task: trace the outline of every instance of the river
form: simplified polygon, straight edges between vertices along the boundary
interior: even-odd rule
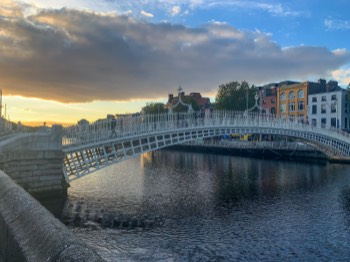
[[[188,153],[182,151],[162,150],[119,163],[72,182],[64,211],[64,222],[83,240],[108,261],[347,261],[350,257],[350,165],[324,163],[266,160],[214,154]]]

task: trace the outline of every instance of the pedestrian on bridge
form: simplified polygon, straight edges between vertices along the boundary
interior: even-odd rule
[[[116,132],[115,128],[116,130],[116,120],[115,116],[113,116],[111,122],[111,132],[112,130],[110,138],[113,138],[115,135],[115,137],[117,136]]]

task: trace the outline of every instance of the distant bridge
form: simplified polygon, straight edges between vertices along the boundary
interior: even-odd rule
[[[63,170],[68,181],[72,181],[109,165],[152,151],[166,147],[198,139],[220,136],[226,134],[252,134],[275,135],[295,138],[311,144],[330,158],[348,158],[350,154],[350,135],[337,129],[322,129],[298,122],[292,122],[284,118],[277,118],[273,116],[251,113],[224,111],[215,111],[204,114],[197,112],[130,116],[118,118],[115,122],[111,121],[98,121],[92,124],[82,124],[64,128],[62,145],[65,156],[63,166]]]

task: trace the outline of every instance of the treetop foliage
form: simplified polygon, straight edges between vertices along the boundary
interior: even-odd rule
[[[143,113],[148,114],[152,114],[165,113],[166,111],[165,105],[164,103],[156,102],[157,103],[151,102],[152,103],[147,102],[146,104],[147,105],[142,108]]]
[[[222,110],[232,110],[243,111],[250,108],[254,106],[255,102],[254,96],[258,90],[254,85],[250,86],[245,80],[240,83],[236,81],[224,84],[220,85],[216,96],[215,103],[215,109]],[[248,104],[247,102],[248,99]]]

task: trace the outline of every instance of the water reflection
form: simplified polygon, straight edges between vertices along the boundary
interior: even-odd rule
[[[65,222],[83,239],[90,245],[97,247],[102,256],[110,261],[126,260],[131,261],[210,261],[263,260],[274,261],[287,260],[307,261],[324,260],[346,260],[350,255],[350,231],[349,226],[350,180],[349,175],[350,167],[344,165],[284,162],[209,154],[191,153],[164,150],[155,152],[124,162],[72,183],[65,212]]]

